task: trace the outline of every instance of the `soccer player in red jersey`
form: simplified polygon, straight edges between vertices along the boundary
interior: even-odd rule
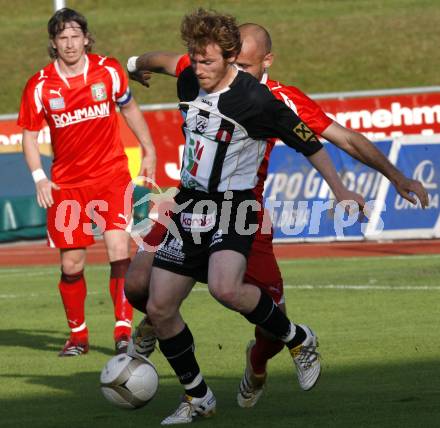
[[[316,103],[296,87],[285,85],[268,77],[267,71],[273,62],[272,44],[270,36],[265,28],[257,24],[248,23],[240,26],[242,48],[236,62],[239,67],[250,73],[269,88],[274,96],[283,101],[316,133],[361,162],[380,172],[388,178],[402,197],[414,204],[417,200],[411,193],[416,195],[423,207],[427,206],[428,200],[427,194],[421,183],[406,177],[363,135],[340,125],[328,117]],[[267,376],[266,369],[267,361],[279,352],[283,346],[282,342],[273,338],[256,326],[255,333],[255,341],[251,341],[247,346],[246,370],[239,387],[237,398],[238,404],[243,407],[253,407],[260,396]],[[275,296],[283,296],[283,283],[273,251],[271,235],[257,235],[248,260],[246,276],[247,281],[262,288],[275,299]],[[264,182],[267,172],[269,157],[276,140],[269,140],[259,172],[259,181],[256,188],[257,196],[262,198]],[[284,299],[281,297],[279,306],[285,311]]]
[[[23,130],[23,146],[25,158],[34,179],[39,206],[47,209],[47,236],[49,245],[60,249],[61,265],[61,277],[59,288],[71,334],[59,356],[75,356],[88,352],[88,331],[85,318],[86,281],[83,273],[86,256],[86,248],[94,243],[92,220],[103,233],[111,268],[109,289],[114,306],[115,319],[114,338],[117,353],[125,351],[130,337],[133,311],[124,293],[124,279],[129,263],[129,228],[131,224],[131,201],[132,187],[127,158],[121,140],[116,109],[118,105],[122,115],[145,150],[141,168],[153,176],[155,167],[155,152],[147,125],[130,91],[127,76],[116,59],[90,53],[93,43],[85,17],[71,9],[65,8],[56,12],[48,22],[49,52],[53,61],[29,79],[23,93],[18,121]],[[49,126],[54,156],[50,181],[41,167],[37,138],[45,120]]]

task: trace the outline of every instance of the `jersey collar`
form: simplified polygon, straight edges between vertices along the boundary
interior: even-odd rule
[[[55,60],[54,65],[55,69],[57,73],[61,79],[66,85],[66,86],[70,88],[69,81],[68,83],[68,78],[63,74],[59,66],[58,60]],[[87,84],[87,77],[89,65],[89,60],[88,55],[85,55],[85,63],[83,72],[84,84]]]
[[[268,80],[268,73],[266,72],[265,71],[260,81],[260,83],[266,85]]]

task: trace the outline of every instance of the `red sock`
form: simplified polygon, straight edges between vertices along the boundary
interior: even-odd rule
[[[114,337],[115,341],[124,336],[130,336],[131,332],[131,327],[133,316],[133,309],[126,297],[124,292],[125,274],[127,272],[130,262],[130,258],[126,259],[110,262],[111,268],[109,287],[114,307],[114,313],[116,321],[114,331]]]
[[[256,343],[251,351],[251,364],[253,369],[256,374],[261,374],[265,373],[266,369],[267,361],[271,358],[277,354],[284,348],[285,344],[280,340],[275,340],[265,337],[258,326],[255,329],[255,333]]]
[[[85,304],[85,300],[87,292],[85,279],[83,275],[83,271],[73,274],[69,274],[62,273],[60,281],[58,285],[65,311],[69,327],[71,331],[70,335],[70,339],[78,343],[88,343],[88,330],[85,321],[85,312],[84,308]]]

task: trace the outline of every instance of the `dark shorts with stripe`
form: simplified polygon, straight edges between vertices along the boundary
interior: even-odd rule
[[[156,252],[153,265],[160,268],[185,276],[191,277],[201,282],[207,282],[208,266],[210,255],[217,251],[226,250],[232,250],[242,254],[247,258],[258,226],[257,211],[261,209],[255,198],[254,194],[251,190],[208,193],[182,188],[175,198],[178,207],[172,215],[166,238]],[[179,206],[184,207],[179,213]]]

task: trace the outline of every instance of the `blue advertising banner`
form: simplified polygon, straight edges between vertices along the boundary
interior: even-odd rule
[[[425,210],[413,206],[398,195],[387,179],[377,172],[350,157],[332,144],[324,144],[347,189],[361,193],[367,202],[364,218],[360,222],[356,214],[348,215],[341,205],[335,206],[332,195],[327,185],[319,174],[303,156],[281,143],[274,147],[271,157],[264,195],[266,207],[272,215],[275,241],[316,241],[379,239],[384,238],[395,239],[432,237],[439,218],[440,158],[440,139],[429,143],[430,137],[417,137],[426,139],[426,145],[418,141],[411,143],[411,136],[401,139],[376,142],[377,147],[407,176],[422,181],[430,194],[430,207]]]
[[[393,141],[393,158],[395,158],[395,164],[405,175],[421,182],[427,190],[429,198],[429,206],[423,210],[419,203],[415,206],[400,196],[389,182],[385,180],[378,198],[380,201],[373,216],[371,229],[366,233],[369,238],[380,239],[431,238],[439,236],[440,218],[439,202],[440,196],[440,139],[425,137],[406,137]]]

